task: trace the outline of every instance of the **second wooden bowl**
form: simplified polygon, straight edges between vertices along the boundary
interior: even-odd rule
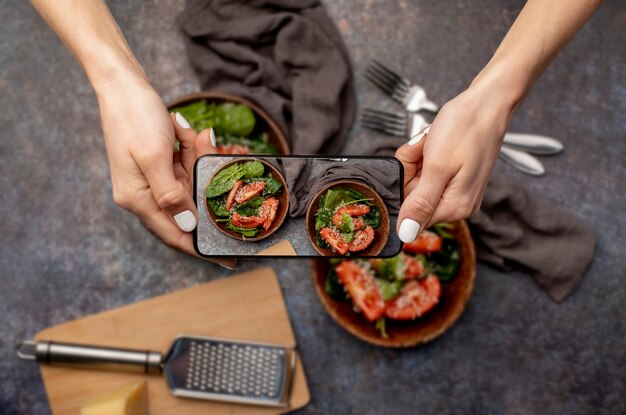
[[[373,202],[380,210],[381,219],[380,226],[374,230],[375,237],[371,245],[364,250],[356,253],[351,253],[351,256],[365,257],[378,255],[383,249],[387,243],[390,231],[390,224],[388,210],[383,200],[377,192],[369,186],[363,182],[354,180],[339,180],[332,183],[318,191],[307,208],[306,215],[306,231],[309,241],[317,252],[322,256],[340,256],[332,251],[330,248],[323,248],[318,246],[315,240],[317,232],[315,228],[316,216],[319,206],[319,200],[328,190],[336,188],[348,188],[353,189],[363,194],[366,198],[373,199]]]
[[[476,261],[474,244],[468,227],[465,221],[453,222],[454,228],[449,231],[455,239],[459,242],[461,250],[461,264],[456,278],[449,282],[442,284],[442,295],[440,301],[434,309],[422,317],[411,321],[395,321],[387,319],[386,330],[389,338],[383,338],[373,323],[369,322],[360,314],[355,312],[351,301],[339,301],[332,298],[325,292],[325,282],[331,266],[328,259],[314,259],[312,278],[318,296],[325,309],[338,324],[350,333],[363,341],[379,346],[395,348],[402,348],[411,347],[431,341],[441,335],[453,325],[464,311],[473,291],[476,274]]]

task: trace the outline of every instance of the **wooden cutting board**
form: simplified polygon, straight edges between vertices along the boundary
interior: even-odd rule
[[[177,334],[188,334],[292,345],[296,344],[279,284],[273,269],[263,268],[158,297],[45,329],[35,336],[35,340],[50,340],[166,352]],[[147,380],[150,411],[150,415],[167,414],[203,414],[258,415],[283,413],[300,408],[307,404],[310,398],[303,367],[298,358],[291,398],[291,406],[288,410],[178,398],[171,395],[164,377],[117,372],[111,372],[40,365],[41,372],[52,412],[56,415],[78,415],[81,404],[94,395],[143,379]]]

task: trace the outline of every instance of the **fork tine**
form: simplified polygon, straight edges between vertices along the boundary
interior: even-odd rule
[[[403,113],[384,111],[367,108],[363,110],[363,115],[374,118],[382,119],[399,122],[406,124],[407,120],[407,115]]]
[[[386,66],[378,60],[373,60],[371,66],[377,68],[388,78],[393,79],[397,83],[402,84],[408,88],[411,84],[411,82]]]
[[[387,73],[376,66],[372,64],[366,71],[366,75],[368,75],[372,78],[376,78],[379,83],[383,83],[389,87],[393,92],[399,92],[406,93],[408,90],[410,84],[408,84],[402,79],[396,76],[391,76]]]
[[[379,77],[376,73],[372,71],[368,68],[365,73],[365,77],[376,86],[382,90],[386,95],[392,95],[394,91],[394,85],[383,79]]]
[[[362,126],[369,129],[381,132],[386,134],[391,135],[402,137],[406,137],[406,132],[404,128],[386,126],[381,124],[362,122]]]

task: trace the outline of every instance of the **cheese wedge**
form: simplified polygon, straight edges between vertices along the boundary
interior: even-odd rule
[[[131,384],[121,388],[101,394],[92,398],[85,402],[81,408],[80,415],[148,415],[148,403],[146,381],[143,382]]]

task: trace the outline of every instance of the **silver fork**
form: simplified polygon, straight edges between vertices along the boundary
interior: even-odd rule
[[[504,143],[501,149],[500,157],[522,171],[532,175],[541,175],[545,173],[545,169],[540,161],[529,153],[544,155],[556,154],[563,149],[563,145],[554,138],[530,134],[511,133],[507,132],[504,137]],[[430,122],[420,114],[408,114],[401,112],[394,112],[371,109],[365,109],[361,115],[361,122],[364,127],[391,135],[406,138],[411,138],[424,129]]]
[[[373,60],[366,70],[365,77],[373,83],[389,96],[404,106],[407,111],[411,112],[415,112],[423,110],[432,112],[436,112],[440,109],[435,103],[429,100],[424,89],[404,78],[388,68],[377,60]]]

